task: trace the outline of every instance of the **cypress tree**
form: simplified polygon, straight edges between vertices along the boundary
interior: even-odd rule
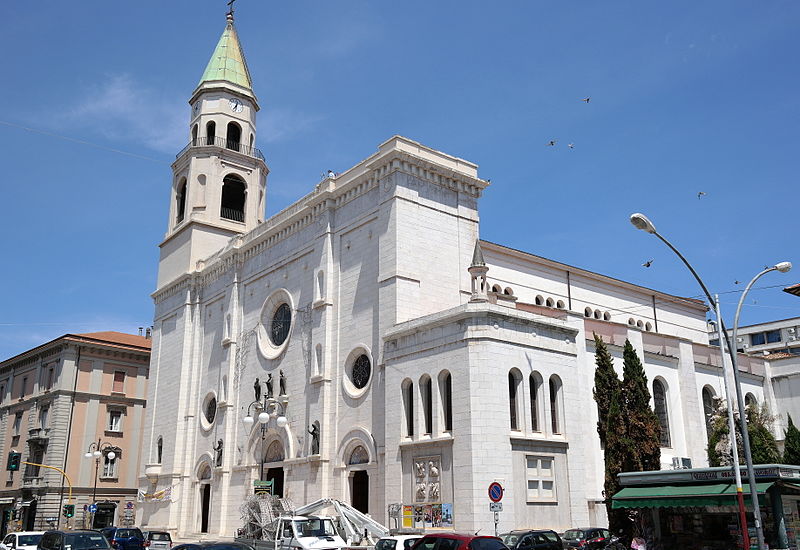
[[[613,366],[613,360],[604,342],[601,337],[593,333],[595,344],[595,359],[596,367],[594,381],[595,385],[593,391],[594,399],[597,404],[598,416],[597,429],[601,444],[605,450],[607,442],[606,425],[611,403],[613,397],[620,397],[617,393],[620,388],[620,380]]]
[[[793,465],[800,465],[800,430],[797,429],[793,423],[791,416],[789,414],[788,419],[788,428],[785,434],[785,445],[782,463]]]
[[[660,469],[660,425],[656,415],[650,406],[650,394],[644,369],[635,350],[627,339],[623,352],[623,379],[622,384],[623,410],[623,417],[626,424],[626,446],[630,448],[623,463],[624,471],[644,471]]]
[[[614,532],[624,529],[628,526],[627,515],[624,510],[612,510],[612,498],[620,489],[619,481],[617,475],[624,470],[625,454],[629,451],[625,432],[626,426],[623,416],[621,388],[619,383],[608,398],[608,412],[605,418],[603,430],[606,435],[606,444],[604,450],[605,473],[604,492],[610,529]]]

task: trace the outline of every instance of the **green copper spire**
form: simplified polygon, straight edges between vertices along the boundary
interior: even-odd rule
[[[237,34],[233,24],[233,16],[231,12],[227,16],[227,25],[220,39],[204,72],[199,84],[210,81],[228,81],[252,91],[251,79],[242,48],[239,42]]]

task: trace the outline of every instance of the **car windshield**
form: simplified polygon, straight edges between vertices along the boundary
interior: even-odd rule
[[[502,538],[503,543],[510,547],[516,544],[519,538],[519,535],[515,533],[505,533],[500,535],[501,540]]]
[[[394,550],[397,541],[393,539],[381,539],[376,542],[375,546],[375,550]]]
[[[37,545],[42,535],[38,534],[36,535],[20,535],[18,538],[18,545],[27,546],[32,546]]]
[[[144,538],[142,532],[137,528],[132,529],[119,529],[116,531],[115,538],[137,538],[142,539]]]
[[[101,533],[78,533],[76,534],[66,534],[64,548],[66,550],[103,549],[109,549],[110,547],[106,538]]]
[[[583,530],[577,529],[570,529],[565,532],[563,538],[566,540],[582,540],[585,538]]]
[[[169,533],[151,532],[149,535],[149,539],[152,541],[170,541],[171,539]]]
[[[336,536],[336,532],[332,522],[330,519],[311,518],[312,519],[298,520],[293,521],[296,532],[299,537],[309,537],[332,536]]]

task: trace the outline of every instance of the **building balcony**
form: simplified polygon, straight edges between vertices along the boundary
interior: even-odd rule
[[[37,473],[31,472],[26,472],[23,476],[23,488],[36,488],[40,487],[44,485],[44,478]]]
[[[261,151],[255,147],[251,147],[237,141],[233,141],[222,137],[201,137],[194,139],[177,154],[175,158],[180,158],[185,152],[192,148],[199,147],[215,147],[235,151],[239,153],[265,161],[265,159]]]
[[[145,475],[151,483],[155,484],[157,482],[158,478],[161,473],[162,469],[162,464],[146,464],[145,467]]]
[[[36,445],[45,446],[49,439],[49,429],[36,428],[28,429],[28,435],[27,442],[31,445]]]

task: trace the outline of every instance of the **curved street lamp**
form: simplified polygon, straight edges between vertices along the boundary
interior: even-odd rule
[[[242,420],[244,424],[247,428],[251,428],[257,418],[261,431],[262,450],[261,454],[260,471],[260,475],[259,480],[263,481],[264,474],[265,454],[264,445],[267,427],[270,419],[275,418],[276,424],[279,429],[283,428],[288,424],[288,420],[285,415],[285,406],[278,399],[265,396],[260,400],[255,400],[248,405],[247,414]],[[251,408],[259,412],[255,419],[251,412]]]
[[[92,497],[92,504],[96,504],[96,494],[99,468],[101,456],[105,455],[110,460],[114,460],[117,456],[116,451],[120,448],[110,443],[101,441],[99,438],[98,441],[90,444],[84,456],[87,459],[95,458],[95,470],[94,483]],[[94,523],[94,513],[92,513],[92,528]]]
[[[707,288],[694,269],[685,258],[668,240],[658,233],[653,223],[643,213],[635,213],[630,216],[630,221],[636,228],[655,235],[671,249],[683,262],[698,282],[710,303],[715,304],[720,328],[731,359],[737,402],[740,413],[740,423],[750,491],[759,550],[765,550],[765,544],[751,451],[743,398],[738,370],[736,348],[731,345],[731,340],[725,328],[723,319],[720,314],[718,300],[713,299]],[[732,337],[735,341],[738,324],[739,315],[745,296],[758,278],[767,273],[774,270],[785,272],[789,271],[793,265],[789,262],[781,262],[772,267],[767,268],[754,277],[747,286],[739,302],[736,312]],[[746,519],[743,517],[742,531],[745,547],[749,547],[749,536]],[[736,489],[740,499],[740,509],[743,510],[743,499],[740,481]],[[734,450],[735,471],[738,478],[739,475],[738,456]],[[731,433],[731,441],[735,439],[735,434]],[[729,416],[733,414],[729,407]]]

